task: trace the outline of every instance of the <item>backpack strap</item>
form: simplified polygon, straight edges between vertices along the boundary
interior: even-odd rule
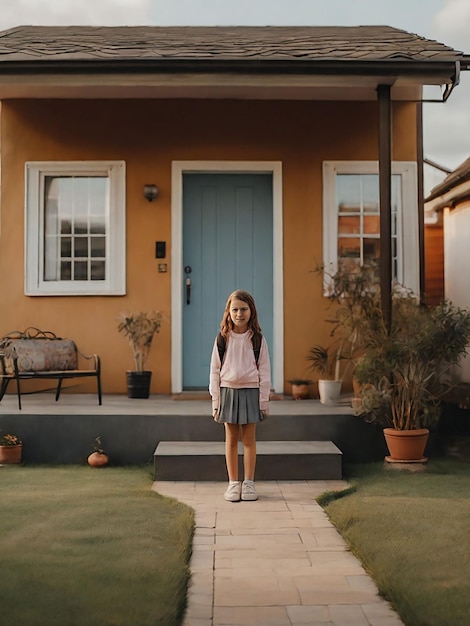
[[[251,338],[255,359],[256,365],[258,365],[262,340],[262,333],[253,333]],[[217,336],[217,345],[221,367],[226,349],[226,341],[224,336],[219,332]]]
[[[225,353],[226,347],[226,341],[224,336],[219,332],[217,336],[217,346],[221,365],[222,367],[223,358]]]
[[[256,333],[254,332],[251,338],[254,352],[256,365],[258,366],[259,359],[262,340],[262,334],[260,333]]]

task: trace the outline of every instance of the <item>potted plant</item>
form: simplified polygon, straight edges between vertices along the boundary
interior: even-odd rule
[[[287,381],[291,384],[292,392],[292,396],[294,400],[308,399],[309,395],[309,387],[313,380],[301,378],[294,378]]]
[[[99,467],[106,466],[109,461],[109,457],[102,446],[101,436],[97,436],[93,445],[93,452],[87,457],[87,461],[90,466],[95,467]]]
[[[144,369],[146,364],[152,344],[155,333],[158,333],[161,325],[161,313],[156,311],[127,314],[123,312],[120,317],[120,321],[118,325],[118,331],[123,333],[127,337],[131,347],[135,365],[135,371],[127,371],[128,395],[129,398],[148,398],[150,393],[150,385],[152,372]]]
[[[318,387],[321,404],[332,405],[336,404],[341,393],[342,381],[340,376],[341,350],[341,345],[337,347],[333,345],[326,347],[319,345],[315,345],[310,351],[307,357],[311,364],[310,367],[321,375],[318,381]]]
[[[10,434],[0,435],[0,464],[16,464],[21,463],[22,457],[22,442],[17,435]]]
[[[364,351],[354,373],[362,385],[359,401],[354,410],[368,421],[382,425],[390,454],[386,459],[390,461],[423,461],[430,428],[437,424],[440,416],[441,401],[454,384],[453,374],[460,360],[466,353],[470,338],[470,313],[446,301],[433,308],[418,304],[416,297],[410,292],[397,286],[392,296],[392,325],[389,331],[376,313],[381,313],[379,298],[376,303],[377,310],[368,318],[363,318]],[[415,451],[413,442],[418,439],[419,443]]]
[[[340,268],[337,272],[331,273],[323,266],[317,266],[314,271],[322,275],[325,293],[329,301],[333,314],[325,320],[332,326],[330,336],[335,338],[340,347],[341,360],[347,362],[343,372],[342,379],[350,366],[354,369],[364,351],[365,346],[369,340],[370,333],[383,326],[383,318],[380,306],[380,288],[377,263],[371,261],[359,267],[354,259],[347,259],[342,261]]]
[[[340,268],[336,273],[329,272],[325,266],[317,265],[313,270],[322,276],[324,292],[333,313],[325,320],[331,327],[332,344],[328,347],[318,345],[311,349],[307,357],[311,364],[311,368],[319,372],[322,378],[318,381],[320,401],[326,404],[335,404],[341,392],[342,382],[348,372],[350,367],[354,368],[364,350],[365,336],[375,321],[377,314],[381,317],[381,311],[377,312],[377,299],[379,295],[379,286],[377,266],[372,263],[359,267],[354,259],[346,259],[341,263]],[[356,382],[353,375],[353,387]]]

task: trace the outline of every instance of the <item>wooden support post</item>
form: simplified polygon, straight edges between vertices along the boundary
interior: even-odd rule
[[[419,260],[419,286],[420,302],[425,304],[425,292],[426,288],[425,281],[425,243],[424,220],[424,174],[423,137],[423,107],[422,102],[417,102],[417,109],[417,185],[418,207],[418,238]]]
[[[391,170],[392,150],[391,127],[391,102],[390,85],[379,85],[377,89],[379,110],[379,173],[380,207],[380,259],[379,263],[382,311],[386,327],[390,332],[392,317],[392,260],[391,231]]]

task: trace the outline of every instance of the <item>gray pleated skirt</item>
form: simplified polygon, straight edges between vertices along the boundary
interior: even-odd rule
[[[217,421],[221,423],[242,424],[257,423],[262,421],[262,417],[259,406],[259,388],[251,388],[237,389],[220,387],[220,406]]]

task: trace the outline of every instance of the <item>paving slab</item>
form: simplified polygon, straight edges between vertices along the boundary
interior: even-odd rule
[[[257,481],[258,501],[230,503],[222,499],[226,484],[221,482],[155,481],[152,489],[163,495],[175,498],[192,507],[195,512],[195,531],[190,565],[191,581],[188,593],[188,605],[183,626],[404,626],[397,613],[378,593],[376,585],[347,546],[315,499],[321,492],[347,488],[345,481]]]

